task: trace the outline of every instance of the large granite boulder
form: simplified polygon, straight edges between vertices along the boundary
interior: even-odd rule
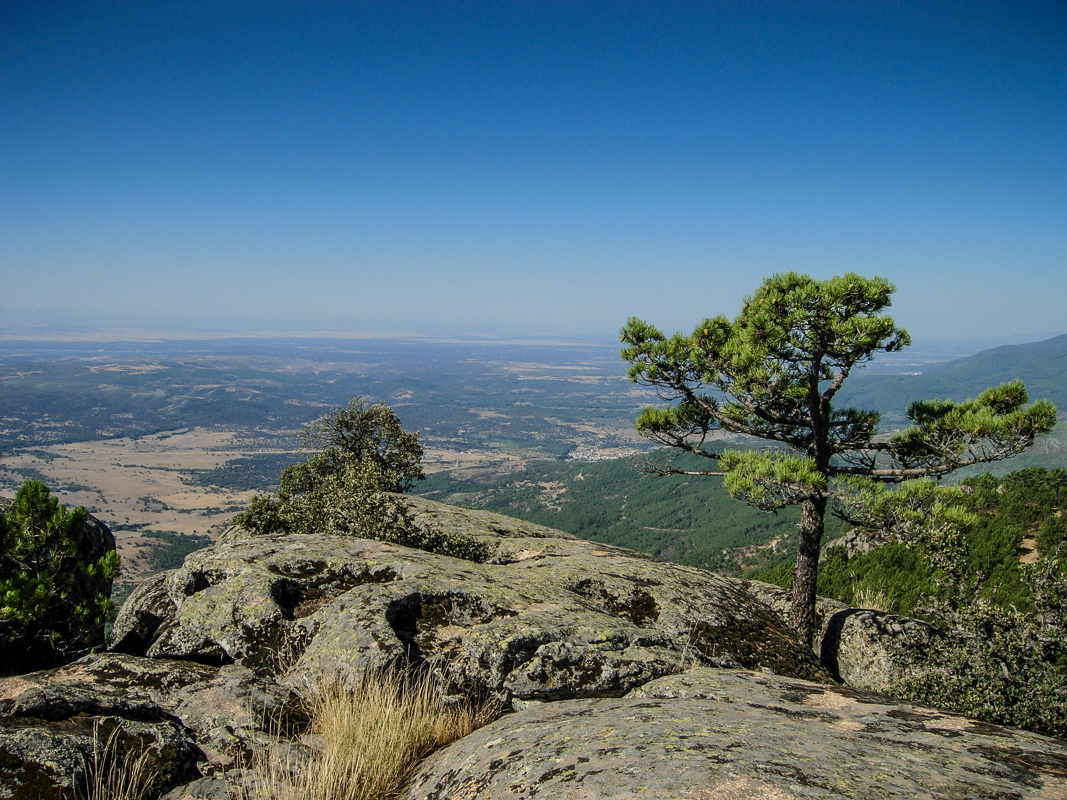
[[[571,798],[686,800],[792,800],[796,798],[852,798],[1061,799],[1067,796],[1067,744],[1059,740],[982,723],[871,693],[754,672],[700,668],[687,673],[657,679],[621,698],[581,699],[538,705],[500,719],[434,754],[416,771],[403,800]]]
[[[835,685],[884,688],[900,677],[913,651],[942,633],[922,623],[820,600],[818,654],[800,643],[782,622],[789,594],[777,587],[719,576],[489,513],[460,509],[411,498],[419,522],[481,539],[493,550],[489,562],[476,563],[374,541],[323,535],[254,536],[232,531],[212,548],[192,554],[181,568],[148,579],[130,596],[115,625],[111,653],[92,655],[65,667],[0,680],[0,798],[69,798],[101,738],[115,730],[121,756],[147,752],[167,800],[224,800],[251,755],[304,725],[301,697],[336,679],[356,681],[369,665],[389,661],[431,665],[446,694],[493,695],[518,710],[436,754],[419,769],[408,798],[656,797],[710,800],[811,797],[1067,798],[1067,744]],[[304,755],[314,742],[293,742]]]
[[[449,693],[491,694],[520,701],[615,696],[690,664],[751,668],[816,680],[831,680],[813,653],[801,645],[775,612],[738,581],[620,549],[581,540],[554,530],[485,512],[470,511],[411,497],[419,522],[481,538],[495,549],[489,563],[476,563],[370,540],[328,535],[253,536],[233,530],[213,547],[190,555],[182,567],[146,582],[128,599],[114,627],[114,649],[155,658],[187,659],[213,665],[236,664],[299,689],[336,678],[356,679],[369,664],[400,659],[434,664]]]
[[[269,747],[275,735],[290,733],[307,722],[302,703],[292,691],[234,664],[220,668],[193,662],[109,653],[91,655],[63,667],[0,679],[0,798],[35,799],[65,798],[84,786],[88,769],[112,732],[117,730],[118,757],[132,759],[148,751],[148,766],[157,776],[156,789],[165,789],[205,776],[218,776],[248,763],[256,746]],[[199,782],[218,788],[221,778]]]

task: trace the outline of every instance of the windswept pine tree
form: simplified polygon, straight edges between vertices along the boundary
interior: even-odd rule
[[[864,483],[895,483],[926,477],[939,477],[964,466],[1003,459],[1021,452],[1055,425],[1056,408],[1043,400],[1030,404],[1022,381],[1008,382],[961,403],[944,400],[913,402],[906,413],[913,425],[891,436],[879,435],[879,413],[834,405],[834,398],[853,370],[875,357],[910,345],[910,336],[885,313],[896,287],[880,277],[869,279],[852,273],[822,281],[793,272],[768,277],[732,321],[723,316],[702,321],[689,337],[678,333],[669,338],[647,322],[632,317],[621,331],[630,381],[655,388],[668,407],[646,407],[638,417],[636,429],[649,439],[714,461],[713,470],[682,470],[669,466],[655,468],[661,474],[721,475],[733,497],[768,512],[800,504],[799,540],[790,622],[806,642],[813,637],[817,569],[825,516],[842,492],[853,498]],[[785,446],[750,450],[720,450],[713,440],[717,431],[743,434]]]

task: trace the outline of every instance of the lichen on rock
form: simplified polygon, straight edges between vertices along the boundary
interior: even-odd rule
[[[117,647],[153,657],[184,658],[217,665],[236,663],[263,675],[279,672],[293,688],[317,685],[338,675],[353,681],[371,664],[394,660],[434,664],[449,693],[475,692],[525,700],[619,695],[690,662],[771,670],[804,678],[831,679],[812,652],[801,646],[775,613],[736,580],[587,541],[494,514],[456,508],[409,497],[415,518],[493,543],[501,558],[481,564],[381,542],[326,534],[246,535],[231,531],[220,545],[192,554],[181,567],[130,598],[116,624]]]

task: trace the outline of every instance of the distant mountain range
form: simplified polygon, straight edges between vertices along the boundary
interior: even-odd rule
[[[888,421],[902,420],[909,403],[915,400],[938,398],[959,401],[975,396],[988,387],[1018,378],[1024,380],[1031,401],[1044,398],[1053,401],[1062,414],[1067,412],[1067,334],[1041,341],[1018,345],[1007,345],[983,351],[971,356],[931,367],[918,374],[865,374],[860,370],[843,386],[838,399],[839,404],[879,410]]]

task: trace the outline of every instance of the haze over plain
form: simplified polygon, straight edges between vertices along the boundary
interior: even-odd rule
[[[981,339],[989,344],[1039,339],[1067,330],[1067,7],[1061,3],[659,2],[60,3],[14,1],[0,7],[0,268],[5,279],[0,308],[7,335],[51,327],[394,334],[543,335],[609,338],[631,314],[686,332],[707,314],[733,314],[765,275],[794,268],[823,278],[849,270],[886,276],[899,286],[893,314],[917,339]]]

